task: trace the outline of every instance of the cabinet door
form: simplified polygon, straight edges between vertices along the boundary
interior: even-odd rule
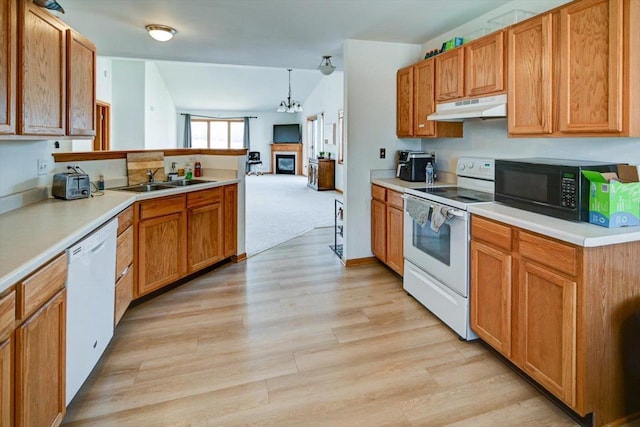
[[[512,303],[511,299],[512,283],[512,255],[503,252],[477,241],[471,241],[471,290],[470,294],[471,310],[471,327],[482,339],[507,357],[511,357],[511,311]]]
[[[66,26],[43,9],[29,1],[20,1],[19,32],[19,44],[21,51],[18,67],[19,73],[18,123],[19,133],[33,135],[65,135],[66,97]]]
[[[552,14],[546,14],[513,27],[508,32],[508,67],[509,71],[508,106],[508,133],[513,134],[547,134],[552,133]]]
[[[519,318],[519,329],[521,348],[521,367],[532,377],[570,406],[575,406],[576,380],[575,372],[576,360],[576,299],[577,283],[530,262],[520,261],[519,294],[520,301]]]
[[[396,124],[398,137],[409,137],[413,136],[414,106],[413,93],[414,71],[413,66],[398,70],[397,75],[397,104],[396,108],[397,120]]]
[[[188,273],[195,272],[224,258],[224,231],[223,233],[224,222],[223,207],[221,203],[214,204],[197,208],[189,209],[187,219],[187,233]]]
[[[465,75],[465,92],[466,96],[478,96],[496,93],[502,93],[505,89],[505,76],[504,31],[499,31],[482,38],[474,41],[464,47]]]
[[[1,343],[0,344],[0,426],[5,427],[13,426],[13,365],[12,367],[13,351],[12,338],[10,338]]]
[[[386,217],[387,221],[386,238],[386,262],[389,267],[399,274],[403,276],[403,265],[404,261],[403,254],[403,226],[404,214],[403,210],[392,207],[387,207]]]
[[[237,212],[238,197],[237,192],[237,184],[234,184],[224,187],[224,257],[227,258],[237,254]]]
[[[78,136],[94,136],[96,127],[95,117],[96,113],[96,48],[89,40],[72,30],[67,30],[67,68],[66,72],[67,82],[67,135]]]
[[[21,427],[44,426],[58,426],[62,421],[65,411],[66,323],[66,290],[62,290],[16,330],[16,362],[15,373],[16,377],[15,416],[16,426]]]
[[[561,132],[620,132],[622,128],[622,105],[623,33],[622,0],[583,0],[561,9],[559,38],[561,59],[560,68],[559,128]]]
[[[436,69],[435,94],[437,102],[443,102],[464,97],[464,48],[457,48],[451,51],[443,53],[435,57]]]
[[[186,244],[185,240],[186,234],[185,213],[175,213],[139,222],[138,266],[138,296],[143,295],[160,288],[181,278],[186,273]]]
[[[435,71],[435,63],[433,59],[429,59],[421,62],[415,66],[414,77],[414,107],[415,111],[414,122],[414,136],[435,136],[435,122],[427,120],[427,116],[435,112],[435,97],[434,93]]]
[[[17,32],[16,1],[11,0],[7,1],[2,1],[0,5],[0,134],[15,134],[16,82],[16,62]]]
[[[371,205],[371,214],[372,212],[371,225],[372,228],[371,233],[372,252],[377,258],[383,262],[387,263],[386,244],[386,204],[376,200],[372,200]]]

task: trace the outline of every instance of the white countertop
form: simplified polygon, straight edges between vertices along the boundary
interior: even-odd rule
[[[583,247],[592,247],[631,242],[640,240],[640,227],[607,228],[584,222],[574,222],[555,218],[507,206],[495,202],[493,203],[482,203],[469,205],[468,209],[470,213],[479,215],[551,237]]]
[[[96,195],[91,198],[66,201],[52,198],[0,215],[0,293],[43,265],[49,260],[69,247],[100,226],[136,201],[177,194],[236,183],[239,179],[223,179],[214,182],[154,191],[147,193],[107,190],[102,196]]]

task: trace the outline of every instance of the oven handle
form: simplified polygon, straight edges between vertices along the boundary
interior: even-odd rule
[[[445,207],[449,208],[449,213],[454,216],[461,218],[465,218],[466,212],[452,207],[436,203],[433,202],[433,201],[417,197],[405,194],[401,196],[405,200],[410,198],[424,202],[428,203],[432,211],[436,206]]]

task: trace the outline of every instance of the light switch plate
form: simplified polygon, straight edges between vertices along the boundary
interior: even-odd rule
[[[47,158],[42,157],[37,159],[37,167],[38,175],[46,175],[48,172],[48,163]]]
[[[386,157],[386,149],[384,148],[380,148],[380,159],[385,159]]]

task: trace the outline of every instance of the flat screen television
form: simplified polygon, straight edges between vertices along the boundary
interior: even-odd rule
[[[273,124],[273,143],[300,143],[301,141],[300,128],[299,124]]]

